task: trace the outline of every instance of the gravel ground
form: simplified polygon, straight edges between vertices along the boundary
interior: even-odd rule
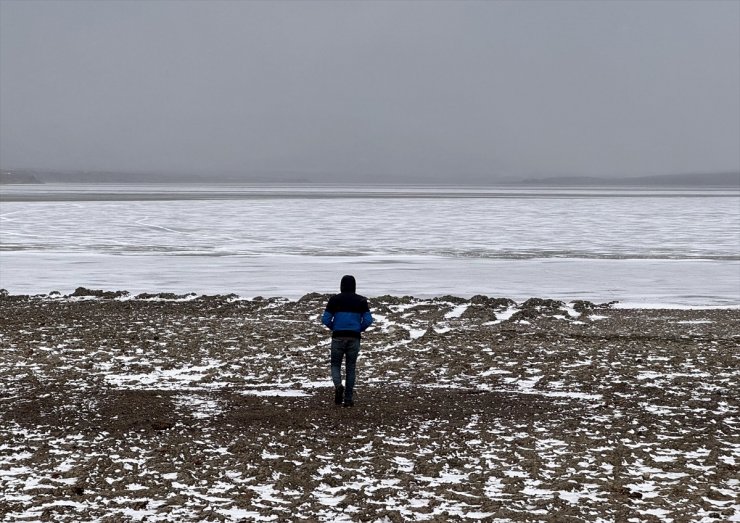
[[[79,289],[74,295],[12,296],[0,291],[0,521],[574,521],[740,521],[740,421],[737,385],[740,380],[740,310],[635,310],[581,302],[564,303],[535,299],[522,303],[487,297],[421,299],[385,296],[370,300],[377,321],[362,341],[355,408],[334,407],[329,375],[329,337],[318,321],[328,295],[310,294],[296,301],[228,296],[129,295]]]

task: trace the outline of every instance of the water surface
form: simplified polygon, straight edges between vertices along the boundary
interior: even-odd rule
[[[740,304],[740,193],[720,190],[572,189],[404,187],[255,186],[61,185],[3,186],[0,195],[0,286],[14,292],[70,291],[79,285],[153,292],[164,291],[297,296],[309,291],[333,292],[342,273],[355,273],[366,294],[469,295],[478,293],[522,298],[534,296],[693,305]]]

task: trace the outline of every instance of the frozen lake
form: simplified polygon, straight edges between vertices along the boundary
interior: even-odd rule
[[[163,291],[297,297],[308,292],[335,292],[341,274],[352,273],[358,278],[359,291],[368,295],[411,294],[419,296],[484,294],[522,299],[534,296],[564,299],[616,300],[637,305],[727,306],[740,304],[740,195],[739,191],[546,189],[391,187],[335,188],[316,186],[165,186],[39,185],[0,187],[0,286],[14,293],[70,292],[77,286],[145,292]]]

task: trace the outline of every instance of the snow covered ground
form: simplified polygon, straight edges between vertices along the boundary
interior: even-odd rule
[[[740,521],[740,419],[736,384],[740,381],[740,314],[737,310],[619,309],[580,302],[443,297],[431,299],[385,296],[370,302],[377,321],[362,342],[355,409],[335,408],[328,373],[328,338],[318,319],[327,296],[310,294],[299,300],[221,297],[0,297],[0,520],[5,521],[478,521]]]

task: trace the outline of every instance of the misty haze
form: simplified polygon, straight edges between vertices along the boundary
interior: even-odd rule
[[[140,176],[254,181],[374,183],[488,183],[555,176],[619,177],[740,172],[740,47],[738,2],[322,2],[26,2],[2,0],[0,10],[0,169],[136,173]]]

